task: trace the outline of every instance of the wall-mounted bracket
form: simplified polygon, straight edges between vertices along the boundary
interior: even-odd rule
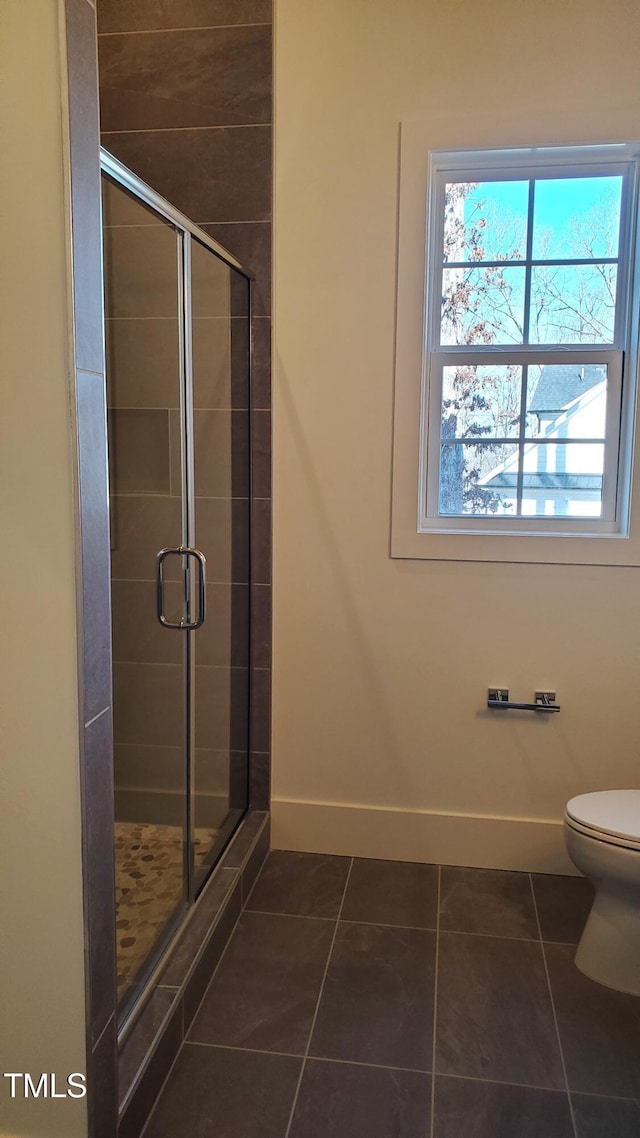
[[[556,697],[556,691],[535,691],[535,703],[517,703],[509,700],[509,689],[501,688],[488,688],[487,707],[491,709],[508,710],[523,710],[541,713],[554,713],[560,711],[560,706],[555,703]]]

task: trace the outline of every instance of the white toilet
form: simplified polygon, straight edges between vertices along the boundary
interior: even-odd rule
[[[584,794],[573,798],[567,803],[564,819],[565,840],[569,856],[575,865],[594,886],[596,894],[575,958],[576,965],[587,976],[614,989],[640,996],[640,790],[617,790]]]

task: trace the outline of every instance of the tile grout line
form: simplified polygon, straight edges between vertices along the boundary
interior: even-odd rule
[[[144,408],[133,405],[121,405],[117,407],[108,407],[108,411],[112,413],[127,412],[127,413],[153,411],[153,412],[174,411],[179,414],[179,408],[168,407]],[[243,407],[220,406],[216,407],[210,407],[198,408],[196,409],[207,413],[218,412],[228,415],[234,412],[245,415],[251,409],[247,406]],[[160,497],[178,497],[178,495],[173,495],[147,491],[141,493],[132,492],[137,496],[146,496],[150,494]],[[130,496],[125,493],[125,497]]]
[[[94,724],[111,709],[111,704],[108,704],[99,712],[91,718],[84,723],[84,728],[87,729]]]
[[[106,137],[113,135],[126,135],[142,133],[146,134],[155,133],[174,133],[184,131],[219,131],[253,129],[271,129],[273,125],[272,119],[261,123],[235,123],[200,125],[188,125],[172,127],[165,127],[133,128],[122,130],[101,130],[101,136]],[[270,219],[253,219],[257,221]],[[235,219],[236,221],[245,219]],[[215,222],[210,224],[219,224]]]
[[[300,1089],[311,1045],[312,1038],[324,990],[326,980],[340,923],[340,918],[342,913],[355,858],[351,857],[338,913],[336,918],[334,931],[321,983],[305,1051],[303,1057],[299,1076],[284,1137],[289,1138],[297,1104]]]
[[[254,220],[248,219],[246,220],[229,220],[224,222],[205,220],[196,221],[195,224],[200,227],[209,226],[213,227],[219,225],[270,225],[272,220]],[[245,317],[232,317],[232,319],[245,319]],[[257,315],[253,318],[258,319],[265,318]],[[198,317],[200,320],[204,317]]]
[[[435,1132],[435,1104],[436,1082],[436,1055],[437,1021],[438,979],[439,957],[439,937],[440,915],[441,881],[442,868],[439,864],[438,869],[437,900],[435,940],[434,989],[433,1032],[432,1053],[431,1096],[430,1113],[429,1138],[434,1138]]]
[[[559,1095],[567,1095],[566,1089],[536,1084],[512,1082],[502,1079],[488,1079],[480,1076],[464,1075],[460,1075],[449,1072],[442,1072],[440,1071],[435,1073],[441,1078],[452,1079],[462,1081],[469,1081],[494,1086],[504,1086],[536,1091]]]
[[[493,1086],[502,1086],[543,1092],[556,1095],[566,1095],[566,1090],[537,1084],[512,1082],[502,1079],[487,1079],[479,1076],[455,1074],[451,1072],[434,1072],[441,1078]],[[345,1060],[327,1056],[313,1055],[312,1059],[318,1062],[349,1066],[356,1066],[378,1070],[391,1071],[429,1076],[432,1072],[416,1068],[397,1067],[364,1062],[352,1059]],[[185,1040],[185,1045],[212,1049],[254,1054],[270,1055],[301,1060],[303,1055],[290,1052],[284,1052],[217,1043],[207,1043],[195,1040]],[[582,1096],[607,1101],[640,1102],[632,1096],[616,1096],[584,1091],[576,1091]]]
[[[164,1090],[184,1049],[186,1044],[190,1042],[187,1038],[185,1018],[185,1003],[186,981],[182,987],[181,1004],[182,1031],[181,1041],[169,1070],[159,1089],[147,1116],[140,1134],[140,1138],[144,1138],[159,1103]],[[240,897],[240,906],[238,916],[231,929],[225,945],[203,994],[191,1019],[189,1025],[189,1031],[194,1023],[204,1000],[225,956],[244,911],[242,896],[242,867],[228,867],[236,871]],[[264,832],[265,827],[264,820],[258,831],[254,837],[245,856],[247,862],[254,851],[260,838]],[[264,863],[263,862],[256,876],[256,882]]]
[[[165,1088],[168,1083],[184,1047],[184,997],[181,998],[182,1005],[181,1014],[183,1031],[182,1040],[168,1071],[154,1099],[140,1132],[140,1138],[144,1138],[148,1130],[154,1114]],[[122,1118],[118,1118],[118,1126],[122,1120]],[[133,1094],[129,1102],[133,1102]]]
[[[139,1137],[144,1138],[157,1108],[164,1090],[184,1050],[185,1045],[188,1041],[185,1030],[185,1011],[184,1004],[185,990],[183,990],[181,998],[182,1004],[182,1038],[175,1056],[154,1100]],[[238,885],[240,889],[240,908],[238,916],[231,929],[228,938],[214,970],[189,1024],[189,1031],[194,1024],[199,1011],[227,951],[243,912],[242,905],[242,893],[241,872],[238,868]]]
[[[231,502],[235,501],[246,502],[250,499],[254,501],[271,501],[270,497],[261,497],[258,495],[234,495],[230,496],[216,495],[197,495],[197,501]],[[133,499],[155,500],[170,499],[178,502],[180,498],[176,495],[161,494],[150,492],[143,493],[139,492],[124,493],[111,495],[112,498],[123,499]],[[245,412],[250,408],[246,408],[241,410],[241,414]]]
[[[98,31],[99,38],[116,36],[157,34],[183,32],[198,32],[208,30],[231,29],[253,27],[272,27],[272,21],[259,21],[236,24],[221,24],[167,28],[156,28],[124,29],[112,31]]]
[[[241,913],[250,912],[254,910],[248,910],[247,907],[249,901],[256,888],[267,860],[272,850],[268,847],[264,857],[257,872],[252,885],[245,900],[243,894],[241,880]],[[257,848],[257,837],[247,856],[247,863],[253,855]]]
[[[340,918],[341,923],[351,925],[355,924],[376,927],[380,927],[424,932],[428,931],[433,932],[435,928],[420,928],[413,926],[409,926],[390,924],[383,924],[379,922],[371,922],[351,920]],[[273,912],[269,910],[252,910],[252,912],[262,915],[286,917],[293,917],[297,919],[323,921],[332,921],[334,918],[311,915],[303,913],[295,913]]]
[[[573,1092],[576,1096],[580,1096],[584,1098],[592,1098],[607,1102],[612,1101],[616,1101],[628,1103],[636,1103],[640,1105],[640,1098],[627,1095],[605,1095],[598,1092],[579,1090]]]
[[[309,1056],[315,1061],[350,1066],[359,1066],[378,1070],[393,1071],[422,1075],[427,1075],[431,1072],[417,1068],[397,1067],[359,1061],[350,1059],[346,1060],[322,1055]],[[209,1043],[193,1040],[185,1041],[190,1045],[255,1054],[272,1055],[300,1060],[306,1057],[301,1053],[274,1051],[237,1045],[228,1045],[216,1043]]]
[[[117,316],[106,316],[104,321],[108,324],[122,323],[163,322],[175,322],[175,317],[168,315],[145,315],[127,316],[119,315]],[[200,321],[218,321],[227,323],[232,320],[241,321],[249,320],[248,316],[212,316],[197,316],[193,319]],[[199,225],[203,224],[211,226],[234,224],[271,224],[271,221],[250,221],[233,223],[228,221],[216,221],[195,224]],[[133,229],[143,229],[148,230],[157,228],[152,225],[122,225],[106,227],[115,230],[123,231]],[[252,316],[250,320],[271,320],[270,314]],[[139,407],[140,410],[156,410],[165,407]],[[107,410],[118,410],[120,406],[109,404]],[[89,373],[101,378],[101,373]],[[198,409],[208,410],[216,408],[203,407]],[[179,410],[179,407],[170,407],[171,410]],[[239,408],[239,410],[246,410],[246,408]]]
[[[103,231],[107,232],[130,230],[152,230],[157,231],[162,229],[160,223],[153,221],[119,221],[103,224]],[[258,226],[268,226],[272,224],[270,219],[254,219],[220,221],[214,218],[201,220],[191,219],[194,225],[200,228],[207,226],[213,228],[219,226],[243,226],[247,225]],[[193,318],[199,320],[246,320],[247,316],[230,314],[224,316],[208,315],[198,315]],[[85,374],[103,378],[103,373],[86,369],[76,369]],[[110,320],[133,319],[145,319],[145,317],[132,317],[113,316],[105,318]],[[264,318],[256,314],[255,319],[263,319]],[[167,320],[174,318],[167,316],[161,318]],[[179,128],[183,129],[198,129],[196,128]]]
[[[469,936],[493,939],[503,939],[520,943],[537,943],[540,937],[510,937],[495,933],[480,933],[457,929],[448,929],[440,928],[438,918],[438,927],[430,926],[410,926],[371,921],[353,920],[340,918],[342,924],[352,924],[393,929],[401,929],[409,931],[428,932],[439,932],[454,935]],[[332,918],[296,913],[287,913],[273,912],[269,910],[251,910],[250,911],[264,915],[271,915],[287,917],[295,917],[299,919],[326,920],[331,920]],[[575,948],[575,944],[571,942],[559,942],[555,941],[547,943],[564,944]],[[211,667],[215,665],[204,665]]]
[[[126,316],[122,315],[112,316],[107,315],[104,320],[108,324],[122,323],[165,322],[175,323],[176,317],[169,315],[142,315]],[[249,316],[211,316],[195,316],[194,320],[201,321],[218,322],[228,324],[229,321],[249,321]],[[122,224],[115,226],[105,226],[104,228],[118,231],[122,234],[125,230],[140,229],[148,230],[156,229],[156,225],[144,225]],[[213,221],[215,222],[195,223],[197,225],[203,224],[212,226],[234,224],[228,221]],[[271,320],[270,314],[252,316],[251,320]],[[239,224],[270,224],[272,222],[250,221],[236,223]],[[165,405],[159,407],[137,407],[141,410],[151,410],[164,409]],[[108,410],[116,410],[120,409],[119,405],[108,404]],[[210,410],[216,408],[200,407],[198,409]],[[100,377],[102,373],[87,373]],[[179,407],[169,407],[170,410],[179,410]],[[247,408],[238,408],[242,410]]]
[[[528,873],[537,925],[544,969],[546,977],[556,1035],[558,1044],[561,1063],[574,1137],[579,1138],[574,1114],[572,1098],[570,1092],[564,1055],[557,1017],[550,976],[546,958],[545,948],[540,921],[532,874]]]

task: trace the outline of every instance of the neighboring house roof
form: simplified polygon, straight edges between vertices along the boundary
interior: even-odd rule
[[[527,491],[566,491],[571,490],[584,492],[593,490],[600,491],[602,486],[602,474],[593,474],[541,472],[523,472],[523,493]],[[479,481],[478,485],[495,489],[507,489],[515,491],[517,487],[517,471],[513,470],[502,469],[495,474],[487,476]]]
[[[573,441],[569,431],[565,430],[567,422],[603,395],[606,378],[606,367],[601,365],[584,365],[585,379],[578,379],[580,385],[577,396],[567,400],[564,405],[553,409],[554,418],[545,424],[537,438],[568,445]],[[581,472],[564,471],[524,470],[522,487],[524,493],[568,491],[587,493],[594,491],[599,492],[602,486],[602,475],[601,471]],[[517,490],[519,456],[517,452],[478,479],[477,485],[483,488]],[[576,388],[575,365],[549,365],[542,370],[538,388],[542,382],[545,371],[565,372],[564,397]],[[549,393],[559,395],[561,378],[552,377],[543,396],[549,398]],[[525,443],[525,453],[536,453],[536,443]]]
[[[555,413],[564,409],[571,403],[582,396],[591,388],[606,379],[606,365],[589,364],[579,367],[574,364],[556,364],[543,367],[534,393],[529,405],[529,411],[540,414],[544,412]]]

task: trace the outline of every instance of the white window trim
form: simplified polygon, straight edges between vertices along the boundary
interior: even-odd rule
[[[623,395],[623,431],[620,442],[621,474],[631,487],[631,513],[621,500],[614,526],[603,524],[600,532],[585,533],[581,520],[576,527],[552,518],[548,536],[542,534],[538,518],[532,533],[532,521],[509,519],[509,533],[492,525],[492,519],[482,519],[485,529],[472,517],[454,532],[447,528],[447,518],[440,518],[437,525],[427,524],[421,487],[426,486],[426,433],[423,366],[425,330],[427,258],[435,255],[426,242],[426,207],[430,183],[429,154],[456,151],[474,151],[485,170],[492,160],[481,150],[508,150],[514,144],[512,122],[507,130],[497,117],[474,116],[472,125],[455,115],[438,114],[427,120],[402,124],[401,149],[392,508],[391,556],[403,558],[609,565],[640,565],[640,463],[633,471],[633,441],[640,426],[636,383],[626,380]],[[524,167],[528,150],[537,161],[542,148],[554,148],[554,165],[561,156],[556,148],[565,147],[573,159],[578,144],[588,148],[589,161],[600,161],[605,169],[609,162],[627,161],[640,151],[614,139],[595,139],[602,151],[598,155],[584,138],[584,125],[570,122],[578,115],[563,115],[561,134],[556,115],[537,112],[535,129],[524,127],[515,152]],[[626,377],[636,377],[638,369],[637,343],[624,344]],[[636,272],[628,294],[634,313],[628,324],[638,326],[640,272]],[[609,361],[615,385],[616,359],[621,357],[620,348],[612,349]],[[635,195],[629,214],[634,231],[638,221]],[[607,429],[616,413],[614,399],[609,400]],[[456,354],[454,346],[438,351],[438,357]],[[486,357],[503,352],[490,345]],[[590,346],[585,346],[585,362],[589,362]]]

